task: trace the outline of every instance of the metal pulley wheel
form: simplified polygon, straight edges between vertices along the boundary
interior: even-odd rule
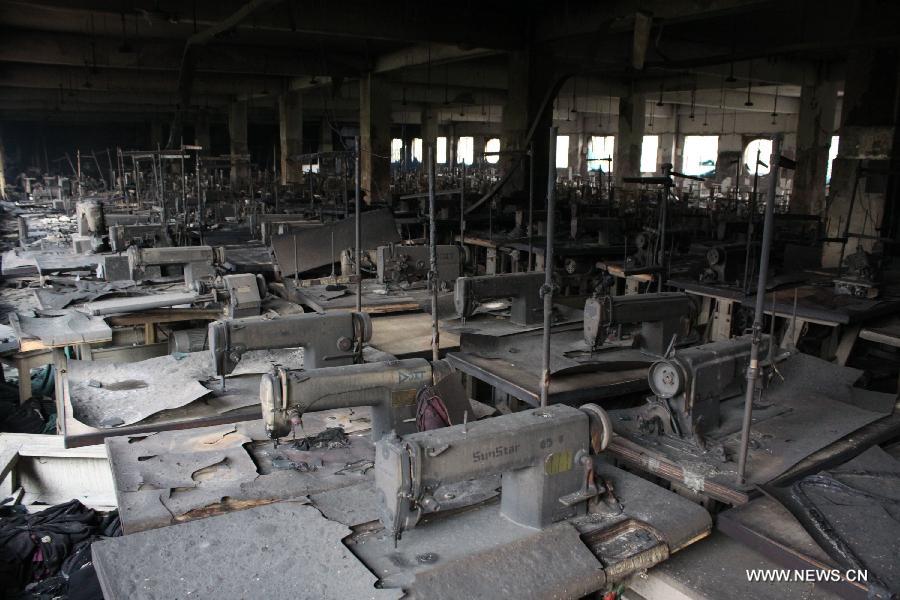
[[[684,378],[682,375],[681,369],[671,362],[664,360],[652,364],[648,373],[648,382],[652,392],[657,396],[661,398],[672,398],[682,391],[684,387]]]
[[[606,449],[612,437],[613,433],[612,422],[606,411],[597,405],[592,403],[586,403],[579,408],[588,415],[589,419],[590,441],[592,454],[598,454]]]

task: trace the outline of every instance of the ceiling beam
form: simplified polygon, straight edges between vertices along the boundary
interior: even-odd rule
[[[97,73],[88,68],[60,67],[14,63],[0,64],[0,87],[21,87],[28,88],[97,91],[171,93],[175,99],[177,81],[170,73],[161,71],[146,71],[100,68]],[[196,93],[203,95],[235,95],[243,93],[273,92],[282,89],[283,83],[282,78],[246,75],[227,77],[201,72],[196,79]]]
[[[520,46],[523,42],[522,31],[530,15],[515,0],[505,0],[489,3],[461,3],[448,10],[444,4],[430,2],[410,3],[404,0],[343,0],[339,2],[290,2],[261,11],[246,22],[237,25],[226,34],[235,38],[256,39],[268,44],[276,44],[282,39],[271,34],[284,34],[284,38],[301,34],[339,38],[412,43],[450,43],[473,47],[506,49]],[[76,8],[67,0],[3,0],[0,4],[1,21],[15,26],[59,31],[81,32],[92,31],[105,35],[120,35],[124,16],[126,33],[136,31],[152,36],[185,39],[195,32],[221,21],[241,8],[246,2],[235,0],[197,3],[196,22],[191,4],[173,0],[133,0],[124,4],[119,0],[82,0]]]
[[[179,41],[148,39],[128,42],[124,49],[121,39],[70,33],[54,33],[30,30],[6,30],[0,36],[0,61],[63,66],[176,71],[180,68],[184,44]],[[197,57],[197,72],[229,74],[263,74],[292,77],[319,75],[356,75],[367,68],[367,58],[351,53],[313,51],[226,44],[210,44],[207,51]]]

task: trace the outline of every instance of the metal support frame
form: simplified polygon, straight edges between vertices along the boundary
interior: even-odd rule
[[[765,210],[762,245],[760,255],[754,319],[752,330],[752,341],[750,359],[746,375],[747,380],[741,436],[741,441],[738,464],[738,481],[741,485],[745,482],[746,464],[752,419],[753,401],[759,376],[759,352],[762,335],[766,287],[773,235],[775,198],[777,189],[779,164],[781,152],[782,134],[775,134],[773,142]]]
[[[429,246],[430,266],[428,281],[430,287],[432,332],[432,360],[437,362],[440,358],[440,342],[438,316],[438,283],[437,247],[436,205],[435,188],[435,150],[433,145],[429,143],[427,150],[428,188],[429,204]],[[464,213],[461,218],[464,224]],[[464,198],[464,190],[460,193]],[[462,171],[465,173],[465,166]]]
[[[547,406],[549,399],[550,373],[550,340],[552,321],[553,293],[553,260],[555,221],[555,206],[556,168],[555,163],[557,127],[550,127],[549,154],[549,165],[547,191],[547,206],[546,245],[544,265],[545,277],[545,283],[541,290],[543,298],[543,334],[541,392],[541,406]]]
[[[362,307],[362,288],[361,265],[361,176],[360,156],[361,150],[360,144],[361,140],[359,136],[356,136],[355,141],[356,146],[355,167],[355,273],[357,277],[356,304],[356,311],[361,313]]]

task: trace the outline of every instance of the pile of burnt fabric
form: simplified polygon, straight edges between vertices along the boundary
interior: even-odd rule
[[[102,594],[91,560],[91,544],[98,539],[122,534],[117,512],[105,516],[86,507],[77,500],[73,500],[30,515],[7,508],[0,516],[0,599],[35,600],[65,599],[74,600],[102,600]]]

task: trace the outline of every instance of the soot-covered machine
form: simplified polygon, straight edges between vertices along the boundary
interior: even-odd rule
[[[603,295],[587,298],[584,309],[584,340],[591,351],[596,351],[604,344],[609,328],[630,324],[641,324],[640,333],[635,336],[635,345],[645,353],[662,356],[673,342],[674,337],[679,336],[683,339],[690,328],[692,317],[696,311],[693,302],[687,294],[673,292],[616,296]]]
[[[223,377],[232,372],[239,362],[242,355],[248,351],[281,348],[304,348],[303,363],[305,369],[316,369],[320,367],[350,365],[360,356],[362,345],[371,339],[372,331],[371,319],[367,313],[357,312],[311,313],[285,316],[271,319],[254,317],[216,321],[208,325],[208,346],[213,358],[216,375]]]
[[[303,414],[315,411],[369,406],[372,412],[372,437],[375,442],[392,431],[402,434],[416,431],[417,394],[426,386],[438,382],[452,373],[452,368],[443,360],[430,363],[424,359],[406,359],[338,367],[330,367],[307,370],[293,370],[278,368],[275,372],[263,376],[260,385],[260,400],[267,436],[276,440],[291,433],[296,426],[301,424]]]
[[[510,299],[510,322],[519,325],[533,325],[543,322],[543,304],[540,292],[545,280],[545,275],[541,272],[528,272],[493,275],[463,277],[457,278],[454,293],[454,301],[457,314],[463,321],[472,317],[480,304],[497,299]]]
[[[678,350],[651,365],[648,374],[649,384],[653,395],[638,417],[638,427],[643,433],[673,436],[695,442],[699,447],[704,447],[706,434],[719,427],[721,419],[720,405],[723,401],[741,394],[746,385],[746,371],[750,356],[751,336],[746,335],[730,339]],[[767,335],[762,337],[761,353],[767,352],[770,341]]]
[[[381,520],[397,541],[404,532],[415,527],[423,516],[441,510],[440,502],[432,493],[444,484],[500,474],[502,484],[500,514],[520,525],[539,530],[564,519],[586,514],[588,503],[606,490],[594,477],[593,456],[605,449],[612,433],[609,418],[601,408],[590,403],[577,408],[558,405],[515,413],[466,424],[412,434],[402,437],[393,434],[376,442],[375,483],[382,510]]]

